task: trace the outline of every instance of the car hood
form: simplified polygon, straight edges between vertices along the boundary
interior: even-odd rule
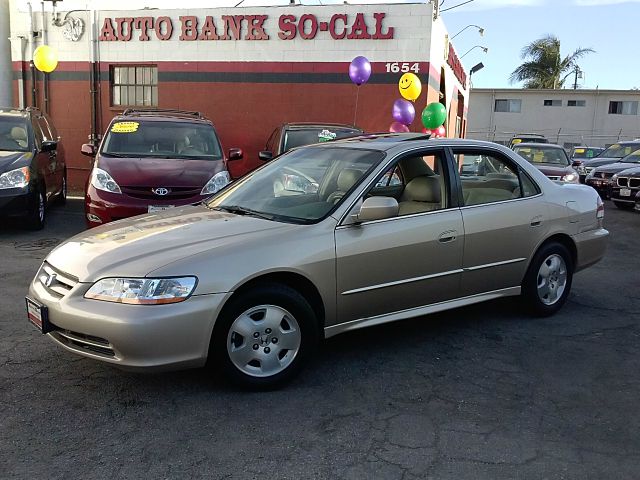
[[[0,152],[0,173],[2,173],[18,168],[25,166],[29,164],[33,156],[31,152],[2,151],[1,151]]]
[[[586,160],[583,161],[582,166],[587,167],[597,167],[603,165],[614,163],[620,161],[620,158],[597,157],[597,158]]]
[[[637,164],[632,168],[628,168],[623,171],[619,172],[620,175],[631,177],[640,177],[640,166],[637,166]]]
[[[186,257],[216,248],[230,246],[241,249],[243,243],[259,238],[261,242],[269,242],[271,235],[285,233],[301,226],[272,221],[250,216],[241,216],[224,212],[210,210],[202,205],[171,209],[157,214],[151,214],[130,218],[88,230],[69,239],[53,250],[46,259],[54,268],[76,277],[81,282],[93,282],[101,278],[116,276],[142,277],[157,269]]]
[[[575,170],[570,166],[560,166],[549,164],[534,164],[544,175],[549,176],[562,176],[571,173],[575,173]]]
[[[638,167],[637,163],[616,162],[616,163],[609,164],[598,167],[597,170],[598,172],[611,173],[617,173],[630,168]]]
[[[146,157],[138,158],[133,157],[123,158],[108,157],[99,155],[96,166],[108,172],[111,176],[120,186],[161,187],[202,187],[217,173],[226,169],[223,160],[177,159],[153,158]]]

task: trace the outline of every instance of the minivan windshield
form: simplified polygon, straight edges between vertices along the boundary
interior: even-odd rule
[[[101,153],[107,155],[127,157],[148,157],[178,159],[194,159],[217,160],[222,159],[222,150],[216,133],[212,125],[200,123],[164,121],[146,121],[142,120],[128,121],[123,120],[112,124],[103,145]]]
[[[273,220],[294,223],[313,223],[322,219],[335,209],[384,157],[385,153],[381,151],[364,149],[310,146],[291,151],[245,177],[215,196],[206,203],[209,208],[244,215],[252,215]]]
[[[540,146],[515,146],[514,151],[531,163],[536,164],[540,163],[563,166],[568,166],[570,163],[569,159],[564,149],[544,146],[544,144],[540,144]]]
[[[621,160],[621,162],[628,163],[640,163],[640,149],[635,151]]]
[[[10,115],[5,116],[0,116],[0,151],[8,151],[25,152],[29,151],[28,129],[27,127],[26,120],[22,117]]]
[[[295,147],[319,143],[360,135],[362,131],[355,128],[333,127],[308,127],[310,128],[288,130],[285,134],[283,149],[283,153]]]
[[[626,156],[634,152],[640,148],[640,143],[636,143],[632,144],[614,144],[609,147],[603,152],[598,157],[605,158],[621,158]]]

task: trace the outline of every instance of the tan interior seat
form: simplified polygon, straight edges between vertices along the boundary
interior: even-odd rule
[[[337,180],[337,190],[333,192],[328,196],[326,202],[336,204],[345,194],[349,190],[355,185],[362,175],[361,171],[354,169],[343,169],[339,174]]]
[[[442,208],[441,182],[438,175],[424,175],[415,178],[408,182],[402,195],[399,205],[399,215],[404,215],[437,210]]]
[[[27,132],[25,128],[16,126],[11,129],[11,138],[23,148],[26,148],[28,145],[28,139]]]

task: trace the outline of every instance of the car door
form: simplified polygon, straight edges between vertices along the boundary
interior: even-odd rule
[[[513,160],[499,151],[480,148],[460,148],[450,149],[458,165],[468,164],[471,156],[477,158],[481,168],[474,172],[464,170],[458,175],[461,198],[461,208],[465,231],[461,296],[467,296],[520,286],[530,259],[536,247],[547,232],[547,209],[538,186]]]
[[[451,200],[449,179],[453,176],[445,161],[444,151],[430,149],[411,152],[410,157],[405,155],[395,162],[373,182],[373,186],[362,198],[373,195],[391,196],[395,190],[400,205],[413,206],[412,200],[405,197],[406,189],[417,177],[428,176],[432,177],[431,185],[439,181],[441,202],[437,209],[432,202],[427,210],[420,211],[419,202],[413,202],[419,206],[392,218],[353,225],[339,225],[335,231],[337,278],[337,301],[338,317],[344,322],[400,312],[458,297],[463,250],[463,228],[461,212]],[[401,165],[402,177],[396,171],[397,165]]]
[[[54,163],[49,152],[42,152],[42,144],[45,138],[41,125],[37,117],[32,117],[32,128],[34,135],[36,154],[36,161],[38,173],[40,180],[44,181],[46,188],[45,193],[48,199],[54,191],[55,179],[54,170],[55,172]]]
[[[51,120],[47,114],[43,114],[41,118],[43,132],[46,132],[44,136],[57,143],[54,157],[55,159],[55,187],[56,192],[61,191],[63,183],[65,168],[65,153],[57,131]]]

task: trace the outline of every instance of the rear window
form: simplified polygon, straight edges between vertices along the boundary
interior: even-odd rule
[[[321,143],[359,135],[363,132],[357,129],[343,128],[319,127],[314,128],[287,130],[285,136],[283,150],[285,152],[295,147],[317,143]]]
[[[524,146],[520,147],[516,145],[513,150],[531,163],[536,164],[549,164],[562,166],[566,166],[570,164],[567,154],[563,149],[542,146]]]
[[[25,152],[30,150],[29,145],[28,129],[26,121],[23,117],[13,116],[0,116],[0,151],[16,151]]]
[[[106,155],[132,157],[149,157],[179,159],[196,159],[219,160],[223,157],[220,144],[213,125],[184,122],[158,121],[126,121],[122,120],[112,124],[107,134],[101,153]]]

